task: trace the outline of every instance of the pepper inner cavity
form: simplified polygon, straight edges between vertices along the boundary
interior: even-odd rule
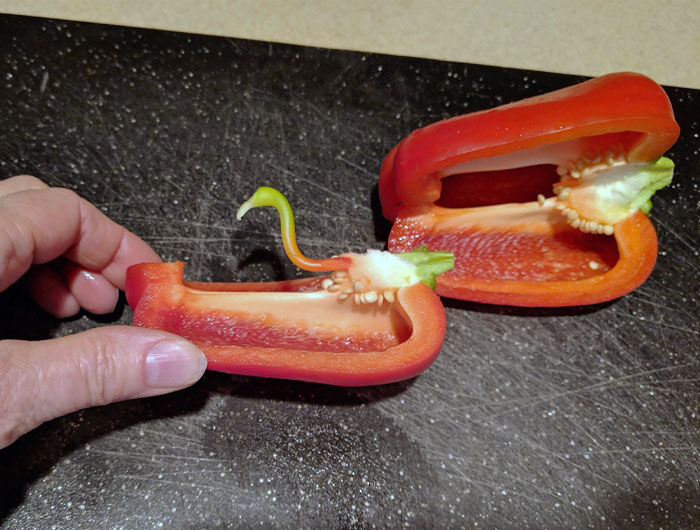
[[[546,198],[554,196],[553,186],[561,180],[561,176],[557,172],[557,166],[553,164],[539,164],[531,166],[507,169],[461,173],[448,176],[442,179],[442,190],[440,198],[435,204],[445,208],[470,208],[510,203],[522,203],[536,201],[539,194]]]

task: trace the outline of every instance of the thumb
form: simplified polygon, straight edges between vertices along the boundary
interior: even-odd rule
[[[206,367],[206,359],[203,353],[186,340],[166,332],[127,326],[115,326],[99,328],[57,339],[34,342],[8,340],[0,342],[0,448],[7,446],[20,436],[47,420],[84,408],[118,401],[167,393],[194,384],[202,375]]]

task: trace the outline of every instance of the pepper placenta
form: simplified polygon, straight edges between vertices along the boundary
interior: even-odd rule
[[[291,207],[283,196],[271,188],[260,188],[238,211],[239,220],[251,207],[274,206],[279,211],[285,250],[293,263],[305,270],[332,273],[325,276],[270,283],[204,283],[183,281],[184,263],[149,263],[132,266],[127,271],[126,295],[133,312],[135,325],[169,331],[189,339],[201,348],[207,357],[209,369],[236,374],[291,379],[345,386],[377,385],[411,378],[426,369],[439,353],[445,333],[445,315],[441,302],[431,288],[437,275],[450,269],[454,262],[452,254],[418,249],[398,255],[372,250],[364,254],[350,253],[322,260],[307,259],[297,248]]]
[[[663,89],[649,78],[632,72],[607,75],[564,89],[489,110],[448,119],[412,132],[389,153],[381,167],[379,189],[384,216],[394,222],[388,244],[390,252],[400,252],[420,244],[451,251],[456,257],[455,269],[437,278],[436,292],[442,296],[488,303],[527,306],[566,306],[598,303],[619,297],[638,287],[651,274],[657,255],[657,237],[648,215],[652,193],[671,182],[674,163],[662,156],[678,138],[679,131],[670,102]]]

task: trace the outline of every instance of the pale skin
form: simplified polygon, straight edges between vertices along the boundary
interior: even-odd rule
[[[193,384],[200,378],[206,366],[204,355],[192,344],[170,333],[127,326],[104,326],[66,337],[33,342],[10,340],[0,340],[0,448],[8,446],[25,433],[46,421],[83,408],[171,392]],[[83,309],[96,314],[107,314],[114,310],[120,290],[124,289],[126,270],[131,264],[160,261],[158,255],[142,240],[108,218],[92,205],[70,190],[48,187],[39,179],[24,175],[0,181],[0,292],[25,275],[30,293],[40,307],[59,318],[69,317]]]

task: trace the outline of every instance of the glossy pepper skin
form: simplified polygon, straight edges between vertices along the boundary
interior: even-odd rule
[[[303,261],[308,269],[334,271],[328,276],[269,283],[204,283],[183,281],[184,263],[146,263],[130,267],[127,272],[126,290],[127,300],[134,313],[133,325],[165,330],[187,338],[200,347],[207,357],[209,369],[236,374],[298,380],[342,386],[359,386],[383,384],[411,378],[422,372],[434,361],[442,346],[445,329],[445,315],[441,302],[432,289],[419,281],[400,282],[387,286],[376,269],[386,262],[393,263],[397,256],[377,251],[370,255],[349,254],[325,260],[312,260],[300,254],[293,239],[293,225],[284,236],[286,248],[295,262]],[[444,269],[445,255],[438,255],[439,269]],[[379,284],[380,291],[370,290]],[[418,252],[420,260],[427,254]],[[395,272],[390,264],[388,273]]]
[[[489,110],[448,119],[412,132],[389,153],[380,170],[379,191],[384,216],[394,222],[388,246],[393,253],[420,244],[452,251],[456,259],[455,269],[437,278],[436,292],[442,296],[487,303],[526,306],[563,306],[593,304],[617,298],[637,288],[651,274],[657,255],[657,235],[647,215],[651,193],[670,182],[673,164],[665,158],[655,163],[675,142],[680,132],[664,90],[649,78],[632,72],[607,75],[564,89]]]

